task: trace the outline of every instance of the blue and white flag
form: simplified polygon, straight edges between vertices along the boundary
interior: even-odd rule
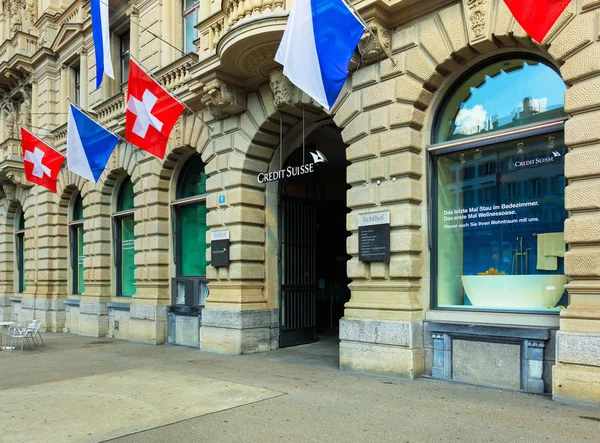
[[[101,126],[71,104],[69,110],[67,132],[67,165],[69,170],[90,181],[97,182],[105,168],[108,161],[113,151],[119,140],[119,138]]]
[[[348,75],[348,66],[352,55],[365,29],[361,22],[343,0],[294,0],[288,20],[275,60],[284,66],[284,74],[299,88],[328,110],[333,106]]]
[[[96,84],[97,90],[101,85],[104,73],[114,80],[114,75],[110,47],[109,17],[108,11],[109,9],[108,0],[90,0],[90,4],[92,23],[92,27],[94,46],[96,61]]]

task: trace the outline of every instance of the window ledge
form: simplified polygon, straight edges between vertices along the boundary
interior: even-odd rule
[[[508,337],[518,339],[549,340],[550,333],[548,328],[532,327],[525,327],[505,326],[481,324],[470,324],[450,322],[441,323],[431,322],[428,326],[429,332],[439,332],[453,334],[460,334],[477,336],[496,337]]]
[[[72,299],[64,299],[63,301],[64,305],[80,307],[80,300]]]
[[[425,313],[425,321],[442,322],[456,322],[476,324],[511,326],[540,327],[554,328],[558,329],[560,324],[560,315],[534,314],[523,314],[505,313],[483,312],[462,312],[442,310],[430,310]]]
[[[117,310],[129,311],[131,303],[113,302],[108,302],[107,304],[107,308]]]

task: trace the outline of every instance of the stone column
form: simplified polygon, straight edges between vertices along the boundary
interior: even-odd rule
[[[80,106],[83,110],[87,110],[88,106],[88,57],[87,50],[85,46],[81,48],[80,61],[80,68],[79,66],[80,74]]]
[[[422,250],[424,241],[422,233],[423,178],[422,136],[419,130],[423,114],[410,103],[416,101],[407,88],[411,81],[403,77],[393,78],[402,72],[401,62],[394,66],[389,62],[384,66],[377,64],[361,68],[352,79],[352,91],[333,117],[337,125],[344,128],[341,135],[349,146],[346,151],[347,159],[352,163],[347,170],[347,182],[353,187],[347,191],[347,205],[353,210],[347,217],[347,227],[352,233],[347,242],[347,252],[353,256],[346,267],[350,279],[351,299],[345,306],[344,317],[340,322],[340,368],[348,370],[371,372],[413,378],[418,377],[424,371],[423,327],[424,309],[419,300],[423,270]],[[386,211],[390,213],[390,262],[363,262],[358,260],[358,214]]]
[[[31,86],[31,96],[32,120],[31,118],[32,123],[32,127],[33,132],[37,132],[39,127],[39,114],[38,85],[36,80],[33,80]]]
[[[60,113],[60,119],[62,125],[67,122],[68,105],[69,87],[68,75],[69,73],[67,64],[62,64],[60,71],[60,89],[58,92],[58,97]]]
[[[18,321],[25,323],[31,322],[36,316],[36,300],[38,273],[38,260],[39,256],[38,245],[38,232],[40,221],[38,218],[38,207],[36,203],[37,190],[32,188],[28,197],[20,200],[23,205],[22,209],[25,220],[24,249],[24,263],[26,287],[21,298],[21,314]],[[15,192],[21,193],[17,185]]]
[[[161,41],[161,57],[162,65],[165,66],[171,63],[174,59],[173,49],[167,42],[173,45],[177,46],[173,34],[174,34],[173,25],[174,21],[173,2],[169,1],[163,0],[161,7],[161,32],[164,41]]]
[[[565,204],[570,216],[565,223],[565,240],[570,245],[565,257],[565,272],[571,279],[567,287],[570,302],[568,308],[561,313],[560,330],[557,334],[556,364],[553,368],[553,398],[562,401],[600,404],[600,206],[598,202],[600,167],[596,160],[600,154],[600,133],[597,122],[600,117],[600,76],[580,80],[587,72],[587,60],[596,59],[600,53],[600,43],[594,42],[568,59],[561,68],[561,73],[565,81],[572,85],[565,94],[565,111],[571,116],[565,126],[565,144],[570,148],[565,157],[565,172],[568,182],[565,192]],[[562,45],[554,43],[548,51],[557,58],[565,58],[564,49],[571,51],[576,47],[570,44],[575,35],[586,36],[590,41],[593,30],[593,16],[589,13],[579,26],[566,29],[560,37],[565,39]]]
[[[45,330],[55,332],[62,332],[66,318],[64,303],[66,294],[63,290],[65,284],[66,276],[61,268],[61,262],[67,261],[67,250],[68,246],[66,234],[67,226],[61,223],[57,202],[53,193],[43,190],[37,194],[36,198],[35,218],[38,224],[35,239],[37,246],[37,252],[35,286],[36,290],[35,299],[35,317],[43,320]],[[38,190],[43,189],[37,186]]]
[[[155,157],[145,156],[139,163],[139,167],[135,168],[131,177],[135,192],[135,234],[136,292],[131,302],[130,313],[130,340],[153,344],[161,344],[167,341],[167,307],[170,303],[169,265],[170,261],[169,248],[169,208],[168,182],[160,177],[162,165]]]
[[[82,295],[80,303],[80,318],[79,331],[81,335],[99,337],[106,336],[108,329],[108,311],[107,304],[111,296],[111,262],[112,258],[111,239],[110,195],[105,195],[90,186],[86,186],[81,193],[85,205],[84,212],[84,267],[85,291]]]
[[[139,23],[139,9],[135,6],[131,6],[130,19],[130,52],[131,56],[137,60],[139,60],[139,56],[140,42],[139,44],[140,37],[140,33],[141,29]]]

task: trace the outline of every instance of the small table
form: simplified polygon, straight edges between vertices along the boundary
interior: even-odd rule
[[[13,321],[0,321],[0,351],[2,351],[4,349],[3,344],[3,330],[5,327],[9,327],[14,325],[17,324]]]

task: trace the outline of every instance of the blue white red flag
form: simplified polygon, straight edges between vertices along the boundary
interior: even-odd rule
[[[69,110],[67,132],[67,165],[69,170],[90,181],[97,182],[105,168],[108,161],[113,151],[119,140],[117,136],[113,134],[88,117],[81,111],[71,104]]]
[[[275,60],[284,66],[284,74],[298,87],[328,110],[333,106],[348,75],[348,66],[352,55],[365,29],[363,24],[343,0],[294,0],[288,20]]]
[[[94,46],[96,61],[96,88],[100,87],[105,73],[114,80],[114,75],[110,47],[109,14],[108,0],[90,0],[90,6],[92,22],[92,29]]]

